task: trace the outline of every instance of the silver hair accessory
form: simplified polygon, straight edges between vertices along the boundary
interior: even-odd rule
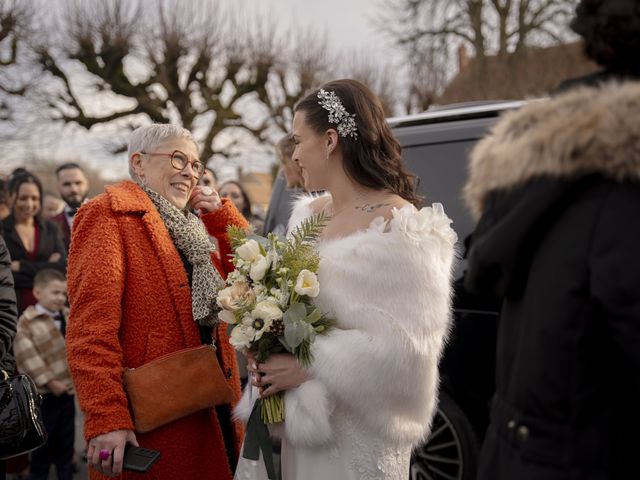
[[[328,92],[321,88],[316,96],[321,100],[318,103],[326,110],[329,112],[329,122],[337,125],[337,131],[341,137],[351,137],[356,141],[358,137],[357,126],[355,120],[355,114],[351,114],[347,111],[336,93],[332,91]]]

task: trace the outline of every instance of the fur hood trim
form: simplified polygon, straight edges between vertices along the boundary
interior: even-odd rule
[[[630,82],[623,84],[613,82],[597,88],[582,87],[574,89],[550,100],[533,102],[519,110],[508,113],[474,149],[471,155],[469,179],[464,189],[465,200],[476,219],[481,215],[488,194],[493,191],[516,187],[535,177],[546,176],[563,178],[598,173],[619,181],[640,180],[640,82]]]

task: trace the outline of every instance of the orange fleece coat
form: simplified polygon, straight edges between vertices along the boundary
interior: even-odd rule
[[[89,439],[103,433],[121,429],[134,429],[122,383],[123,369],[138,367],[162,355],[200,344],[198,328],[192,317],[191,293],[186,272],[178,252],[159,214],[145,193],[133,182],[127,181],[107,188],[106,192],[84,205],[76,215],[68,266],[69,297],[71,308],[67,339],[68,359],[81,407],[85,415],[85,437]],[[142,447],[159,450],[162,456],[146,476],[125,471],[121,478],[170,480],[187,479],[231,480],[232,476],[215,410],[198,412],[146,434],[138,434],[137,439]],[[233,224],[246,228],[248,224],[230,201],[223,199],[223,205],[218,211],[203,215],[202,219],[210,234],[218,239],[222,262],[212,256],[215,265],[223,276],[232,268],[228,255],[230,247],[226,234],[226,225]],[[220,325],[216,331],[217,344],[221,350],[223,371],[232,370],[230,383],[236,394],[235,405],[240,395],[240,383],[234,351],[228,342],[224,326]],[[235,423],[236,457],[240,447],[243,428]],[[107,478],[91,470],[90,479]]]

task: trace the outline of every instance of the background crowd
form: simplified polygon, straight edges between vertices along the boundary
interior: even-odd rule
[[[199,161],[198,142],[183,128],[155,124],[135,130],[129,145],[130,179],[112,186],[91,202],[87,176],[79,164],[66,162],[55,170],[58,192],[45,192],[39,179],[24,166],[2,179],[0,194],[0,367],[29,373],[43,395],[42,414],[52,440],[30,456],[15,458],[0,467],[15,475],[46,479],[52,463],[60,480],[72,478],[74,467],[86,453],[94,478],[119,474],[125,441],[160,448],[167,459],[160,473],[169,477],[208,475],[231,480],[240,449],[243,428],[231,420],[231,408],[239,399],[240,371],[223,329],[211,323],[212,307],[201,293],[220,286],[231,267],[226,257],[231,249],[224,232],[229,225],[284,235],[289,218],[272,211],[261,219],[240,181],[222,181]],[[491,422],[480,460],[480,479],[637,478],[635,431],[640,422],[635,410],[638,397],[638,289],[632,273],[637,270],[639,153],[637,136],[640,8],[634,0],[582,0],[572,28],[584,38],[587,55],[604,68],[600,73],[565,82],[549,101],[528,106],[504,119],[472,153],[465,197],[479,224],[470,241],[467,288],[502,300],[502,319],[498,334],[496,394],[492,403]],[[364,86],[368,103],[349,99],[360,83],[328,83],[356,112],[369,149],[344,145],[313,94],[298,110],[293,133],[277,144],[285,195],[325,190],[333,195],[311,205],[312,211],[347,212],[332,205],[341,193],[354,193],[349,202],[364,199],[349,187],[363,187],[379,206],[389,199],[381,195],[400,189],[414,203],[408,172],[403,171],[399,145],[385,125],[383,109]],[[236,395],[232,404],[197,413],[147,435],[135,435],[120,377],[121,360],[133,368],[172,350],[214,342],[221,346],[217,356]],[[86,418],[87,449],[74,450],[71,420],[76,414],[76,389]],[[345,410],[361,408],[350,398],[341,397]],[[350,233],[351,222],[342,222],[333,233]],[[331,385],[340,374],[335,367],[324,383]],[[75,308],[70,330],[67,294]],[[386,147],[394,161],[378,154]],[[296,456],[309,453],[296,445]],[[447,334],[441,325],[438,342]],[[388,186],[402,179],[402,188]],[[188,212],[177,219],[175,209]],[[340,395],[350,389],[338,384]],[[410,456],[404,444],[401,457]],[[217,249],[208,250],[211,238]],[[67,347],[73,360],[67,364]],[[317,118],[307,123],[311,111]]]

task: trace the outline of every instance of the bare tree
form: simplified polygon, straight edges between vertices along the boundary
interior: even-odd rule
[[[39,64],[45,73],[57,80],[57,88],[52,92],[48,86],[38,96],[46,101],[49,118],[77,124],[87,129],[98,125],[116,123],[130,129],[149,121],[178,123],[195,132],[203,145],[202,158],[208,160],[215,154],[229,155],[228,147],[221,147],[217,141],[222,130],[243,130],[261,142],[270,142],[275,132],[288,130],[290,123],[292,106],[304,91],[320,82],[328,71],[326,39],[310,35],[281,33],[275,22],[259,12],[254,14],[222,9],[214,2],[203,0],[184,2],[177,0],[158,0],[153,3],[140,0],[68,0],[56,25],[46,24],[42,30],[50,32],[33,46]],[[292,37],[299,42],[295,46],[289,41]]]
[[[432,91],[437,92],[442,90],[446,78],[450,77],[453,70],[454,49],[464,44],[480,62],[488,55],[504,55],[521,52],[528,45],[549,45],[561,42],[570,35],[566,26],[578,0],[386,0],[379,3],[379,15],[376,21],[380,27],[404,53],[410,65],[426,64],[431,72],[429,81]]]
[[[395,68],[376,59],[369,50],[361,50],[349,52],[343,55],[343,61],[339,62],[343,66],[343,71],[339,72],[342,76],[352,78],[366,84],[379,98],[383,106],[386,116],[392,116],[400,99],[398,92],[396,80],[393,74]]]

